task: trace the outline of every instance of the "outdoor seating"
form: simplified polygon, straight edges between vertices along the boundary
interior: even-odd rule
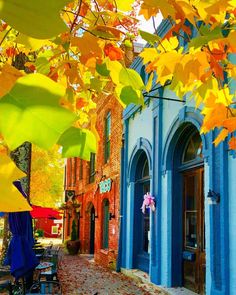
[[[32,285],[29,291],[26,295],[29,294],[48,294],[61,295],[62,293],[60,283],[56,281],[41,281]]]
[[[43,271],[41,272],[39,277],[40,281],[41,279],[45,279],[49,281],[59,280],[58,279],[57,275],[58,261],[58,252],[51,252],[54,254],[51,254],[46,257],[44,257],[44,261],[48,261],[52,263],[53,264],[50,269],[51,270]]]
[[[12,294],[12,288],[11,281],[9,280],[0,280],[0,292],[4,290],[6,290],[10,293],[7,294]]]
[[[34,253],[37,254],[42,254],[42,256],[45,252],[45,248],[39,247],[37,248],[33,248]]]

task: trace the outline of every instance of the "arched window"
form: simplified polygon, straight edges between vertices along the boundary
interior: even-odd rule
[[[192,134],[187,143],[183,154],[182,162],[185,163],[202,158],[202,141],[200,136],[198,132],[196,132]]]
[[[104,162],[107,163],[110,157],[110,145],[111,129],[111,112],[108,112],[105,119],[105,131],[104,129],[105,133],[104,152]]]
[[[103,227],[102,238],[103,236],[102,243],[102,248],[104,249],[108,249],[109,237],[109,202],[106,198],[103,202]]]
[[[146,159],[144,163],[143,169],[142,172],[142,177],[143,179],[147,177],[151,177],[149,175],[149,171],[148,160]]]
[[[150,213],[147,209],[144,215],[143,213],[142,213],[140,208],[141,208],[143,200],[143,196],[148,192],[150,192],[150,176],[148,160],[146,155],[143,151],[138,161],[136,172],[136,205],[137,203],[135,211],[136,210],[135,214],[140,216],[135,217],[140,224],[139,227],[138,239],[138,243],[141,243],[139,250],[141,254],[141,252],[149,253],[150,243],[150,238],[149,234],[150,228]]]

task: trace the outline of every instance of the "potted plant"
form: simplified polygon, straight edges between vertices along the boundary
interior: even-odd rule
[[[76,222],[77,221],[73,220],[72,224],[71,239],[66,242],[66,246],[69,254],[72,255],[76,255],[78,252],[80,248],[80,241],[78,240],[76,228]]]

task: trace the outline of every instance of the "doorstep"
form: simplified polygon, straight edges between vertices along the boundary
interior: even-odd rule
[[[144,286],[149,289],[151,295],[152,294],[158,294],[154,292],[157,291],[159,292],[159,294],[168,295],[197,295],[197,294],[183,287],[169,288],[154,284],[150,282],[150,279],[148,274],[138,269],[127,269],[121,268],[121,272],[127,276],[131,278],[140,286]]]

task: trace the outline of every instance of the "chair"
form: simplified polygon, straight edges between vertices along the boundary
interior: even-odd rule
[[[1,292],[1,291],[8,290],[9,293],[7,294],[12,294],[12,288],[11,281],[9,280],[0,280],[0,294]]]
[[[59,282],[55,281],[40,281],[32,285],[28,293],[26,294],[36,294],[34,295],[45,294],[62,295],[61,287]]]
[[[54,280],[58,281],[57,273],[58,263],[58,254],[51,254],[49,258],[48,256],[44,261],[48,261],[54,264],[53,265],[50,269],[51,270],[46,271],[42,271],[39,276],[39,279],[45,279],[49,281],[54,281]]]

